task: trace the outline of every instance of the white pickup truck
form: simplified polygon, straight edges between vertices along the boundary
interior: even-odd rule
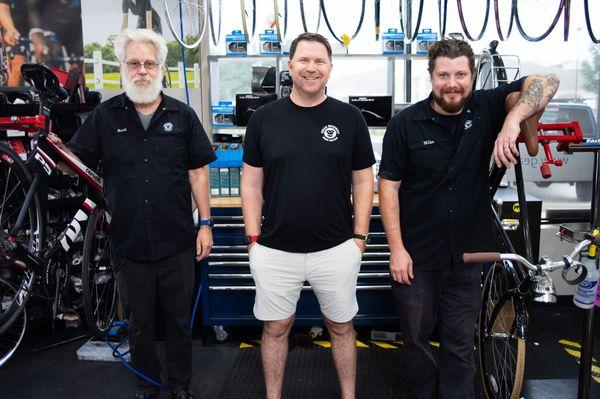
[[[537,156],[533,157],[529,156],[523,146],[521,151],[524,180],[528,182],[532,182],[541,187],[548,186],[554,182],[569,183],[575,185],[578,200],[589,201],[591,197],[593,168],[594,162],[592,153],[584,153],[568,154],[555,151],[555,144],[552,148],[554,158],[563,160],[563,167],[551,166],[552,176],[548,179],[543,178],[540,171],[540,167],[546,158],[541,148]],[[586,104],[578,102],[562,102],[559,100],[549,103],[541,119],[541,123],[553,123],[578,121],[585,138],[600,138],[600,133],[596,124],[596,120],[591,108]],[[505,180],[510,183],[514,183],[515,179],[513,167],[505,175]]]

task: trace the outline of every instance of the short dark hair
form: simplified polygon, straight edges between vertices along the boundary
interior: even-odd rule
[[[297,46],[300,41],[311,41],[320,43],[324,45],[327,51],[328,57],[331,62],[332,52],[331,47],[327,39],[323,36],[317,33],[302,33],[292,41],[289,52],[289,58],[292,59],[296,51]]]
[[[454,39],[444,39],[434,43],[428,50],[428,69],[430,76],[435,68],[435,62],[438,57],[446,57],[453,59],[463,56],[467,57],[470,69],[473,75],[475,72],[475,59],[473,49],[466,41]]]

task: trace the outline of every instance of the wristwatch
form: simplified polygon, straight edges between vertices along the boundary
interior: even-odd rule
[[[210,219],[200,219],[199,222],[199,226],[201,227],[206,226],[210,227],[214,226],[214,219],[212,218],[208,218]]]
[[[369,244],[370,242],[370,234],[363,235],[354,233],[352,236],[352,238],[357,239],[364,241],[365,244]]]
[[[246,241],[246,245],[250,245],[250,244],[258,241],[259,237],[258,235],[251,235],[249,236],[245,236]]]

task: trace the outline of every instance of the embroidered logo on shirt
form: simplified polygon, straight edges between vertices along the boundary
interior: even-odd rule
[[[339,129],[336,126],[332,125],[327,125],[322,128],[321,133],[324,140],[328,142],[332,142],[337,140],[340,133]]]
[[[472,120],[466,120],[464,126],[464,130],[467,130],[472,127]]]
[[[433,140],[424,140],[423,143],[423,145],[431,145],[435,143],[435,141]]]
[[[170,122],[165,122],[163,126],[165,132],[171,132],[173,129],[173,124]]]
[[[117,133],[122,133],[127,131],[127,128],[123,128],[121,129],[117,129]]]

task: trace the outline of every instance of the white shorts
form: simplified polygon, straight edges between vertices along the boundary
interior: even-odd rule
[[[357,280],[363,254],[352,238],[339,245],[322,251],[307,253],[296,253],[283,251],[264,246],[257,243],[253,245],[249,254],[250,268],[256,287],[254,314],[257,319],[265,321],[281,320],[286,319],[295,313],[297,304],[304,282],[308,281],[316,295],[323,315],[333,322],[341,323],[350,321],[358,313],[358,305],[356,297]]]

